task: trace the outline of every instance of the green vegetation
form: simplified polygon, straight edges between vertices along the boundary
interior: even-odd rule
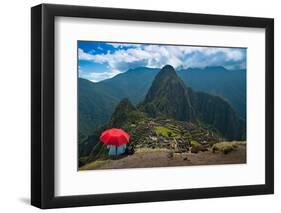
[[[222,67],[206,67],[204,68],[189,68],[185,70],[180,70],[177,72],[179,77],[184,81],[186,85],[188,85],[195,90],[204,92],[219,96],[223,98],[229,102],[238,114],[238,115],[244,119],[246,118],[246,70],[229,70]]]
[[[80,132],[78,134],[79,139],[78,137],[78,140],[79,144],[82,144],[87,142],[88,136],[85,135]]]
[[[243,139],[243,134],[245,131],[245,121],[241,119],[227,101],[218,96],[211,95],[207,93],[194,91],[192,88],[186,86],[182,80],[181,80],[172,66],[166,64],[156,76],[144,100],[140,105],[139,110],[144,111],[151,117],[155,117],[160,114],[164,115],[168,118],[171,118],[175,120],[191,122],[198,122],[198,120],[216,129],[221,133],[223,137],[229,140],[239,140]],[[193,134],[197,134],[200,130],[196,129],[191,132]]]
[[[210,146],[211,147],[218,142],[216,141],[208,141],[208,143]]]
[[[89,135],[93,134],[96,130],[103,126],[110,121],[111,116],[114,110],[117,105],[123,98],[127,97],[135,104],[139,103],[145,96],[155,76],[159,71],[159,69],[155,69],[143,67],[138,67],[140,68],[131,69],[112,78],[100,82],[94,83],[88,80],[80,78],[78,80],[78,91],[79,113],[79,131],[85,135]]]
[[[136,110],[137,111],[132,111],[127,114],[126,119],[123,125],[122,126],[126,131],[131,132],[136,128],[138,123],[143,120],[147,118],[146,117],[145,113],[141,112]]]
[[[190,143],[192,147],[195,147],[200,146],[202,145],[198,142],[194,140],[191,140]]]
[[[185,85],[171,66],[165,66],[157,75],[152,84],[148,87],[146,96],[143,95],[144,101],[136,106],[131,101],[133,97],[122,98],[126,91],[121,95],[111,91],[103,90],[102,83],[94,84],[83,79],[79,80],[79,165],[92,162],[108,160],[108,151],[103,143],[99,142],[99,138],[103,130],[110,128],[122,128],[131,135],[129,145],[138,152],[155,151],[160,151],[163,149],[169,149],[179,153],[186,153],[191,149],[193,153],[209,150],[211,146],[213,151],[220,151],[227,153],[235,149],[238,144],[217,144],[223,138],[228,139],[240,139],[245,131],[245,122],[239,118],[228,102],[217,96],[195,91]],[[110,80],[103,82],[109,85]],[[99,92],[102,97],[98,96],[97,92]],[[88,91],[92,95],[86,95]]]
[[[175,131],[165,126],[157,126],[156,125],[155,130],[158,135],[161,135],[167,137],[177,137],[179,136],[178,132]]]
[[[220,151],[224,153],[225,154],[227,154],[232,151],[237,149],[239,145],[246,145],[246,142],[241,142],[234,141],[232,142],[221,142],[217,143],[212,146],[212,150],[213,152]]]
[[[78,84],[79,110],[79,131],[86,135],[90,135],[99,128],[109,122],[111,115],[118,103],[121,99],[127,97],[135,104],[137,104],[144,99],[155,77],[160,70],[152,68],[140,67],[139,68],[131,69],[110,79],[96,83],[83,79],[79,78]],[[197,68],[190,68],[186,70],[181,70],[177,71],[177,74],[182,81],[196,91],[200,91],[219,96],[227,100],[238,113],[239,116],[245,119],[246,115],[246,70],[228,70],[221,67],[207,67],[203,69]]]
[[[121,101],[117,106],[112,116],[111,120],[109,124],[109,127],[122,128],[126,131],[130,133],[131,132],[136,128],[138,123],[146,119],[147,118],[146,114],[140,111],[132,104],[128,98],[126,98],[121,100]]]
[[[110,127],[111,126],[119,128],[125,124],[125,123],[129,121],[130,117],[128,116],[130,115],[129,113],[136,111],[136,109],[134,105],[132,104],[128,98],[123,98],[125,99],[122,99],[115,109],[115,110],[112,115],[110,123]],[[132,115],[131,116],[132,118]],[[134,120],[134,117],[133,118]]]
[[[202,145],[197,141],[196,140],[192,140],[190,141],[191,145],[191,152],[194,153],[198,153],[200,151],[207,151],[208,149]]]
[[[84,135],[89,135],[93,134],[96,130],[109,121],[110,117],[119,101],[119,99],[113,96],[105,90],[96,84],[84,79],[79,78],[78,84],[78,88],[79,118],[79,132]]]

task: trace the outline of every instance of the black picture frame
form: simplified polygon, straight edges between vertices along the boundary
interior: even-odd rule
[[[31,103],[31,194],[31,204],[42,209],[51,208],[70,207],[114,204],[148,202],[190,199],[207,198],[269,194],[274,193],[274,20],[269,18],[264,18],[233,16],[155,11],[95,7],[42,4],[31,8]],[[57,197],[53,194],[55,189],[54,152],[55,110],[54,106],[55,102],[54,97],[55,93],[54,76],[54,25],[55,17],[68,17],[95,18],[118,20],[127,20],[155,22],[191,24],[261,28],[265,29],[266,34],[265,63],[266,104],[265,167],[265,184],[258,185],[230,186],[209,188],[187,189],[122,193],[63,196]]]

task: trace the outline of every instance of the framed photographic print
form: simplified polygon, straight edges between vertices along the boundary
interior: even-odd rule
[[[32,91],[31,190],[31,204],[40,208],[52,208],[175,200],[249,195],[270,194],[274,191],[274,19],[264,18],[230,16],[92,7],[42,4],[31,8]]]

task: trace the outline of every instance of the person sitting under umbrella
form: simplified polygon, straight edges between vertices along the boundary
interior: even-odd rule
[[[108,154],[109,156],[120,155],[124,153],[125,153],[127,145],[126,147],[126,144],[123,144],[119,146],[111,145],[107,145],[107,147],[109,150]]]
[[[121,129],[113,128],[111,129],[106,130],[101,134],[100,138],[100,142],[101,140],[106,146],[107,144],[107,148],[109,148],[109,153],[107,153],[111,156],[115,156],[116,157],[119,155],[123,154],[126,150],[126,144],[129,142],[130,136],[124,131]]]

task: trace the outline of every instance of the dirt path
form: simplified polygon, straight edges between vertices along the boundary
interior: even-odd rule
[[[168,152],[164,151],[156,152],[152,152],[136,153],[132,155],[116,160],[108,160],[102,163],[90,163],[81,168],[81,170],[100,169],[109,169],[132,168],[141,168],[156,167],[179,166],[204,165],[227,164],[241,164],[246,163],[246,150],[245,146],[239,146],[239,148],[227,154],[223,154],[222,152],[212,153],[211,151],[201,152],[196,154],[190,153],[176,154],[170,159]]]

